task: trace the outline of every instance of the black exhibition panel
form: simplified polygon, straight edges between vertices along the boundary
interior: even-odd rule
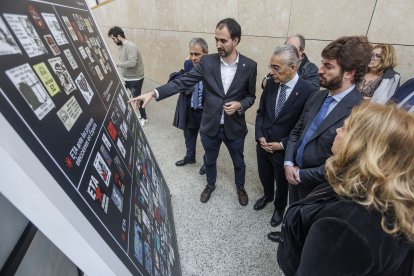
[[[134,275],[181,275],[169,190],[144,134],[131,104],[127,104],[128,96],[91,14],[84,0],[57,0],[53,1],[1,0],[0,8],[0,111],[87,219],[103,239]]]

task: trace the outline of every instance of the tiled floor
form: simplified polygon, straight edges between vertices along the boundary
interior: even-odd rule
[[[185,156],[185,145],[182,131],[172,126],[177,96],[173,96],[160,102],[152,101],[147,108],[149,124],[144,127],[144,131],[170,190],[182,271],[183,275],[283,275],[277,266],[276,257],[277,244],[270,242],[267,238],[267,232],[276,230],[270,226],[270,220],[273,210],[272,204],[268,204],[266,208],[258,212],[253,209],[254,202],[262,195],[262,188],[258,178],[253,125],[248,125],[249,131],[245,143],[246,179],[245,187],[249,197],[249,204],[243,208],[238,202],[234,180],[233,166],[226,147],[222,145],[217,165],[218,171],[217,186],[210,199],[206,204],[200,202],[200,194],[206,184],[205,176],[197,174],[201,165],[203,150],[199,139],[197,146],[197,163],[181,167],[176,167],[175,162]],[[143,93],[158,85],[146,78],[143,89]]]

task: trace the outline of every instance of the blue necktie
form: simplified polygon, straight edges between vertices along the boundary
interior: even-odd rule
[[[302,167],[302,165],[304,149],[306,145],[316,130],[325,118],[329,108],[334,99],[332,96],[327,96],[325,100],[320,109],[316,115],[300,144],[296,154],[296,163],[300,166],[298,167]]]
[[[202,94],[203,86],[202,82],[198,82],[194,87],[193,93],[192,94],[191,107],[196,109],[202,107]]]
[[[276,119],[279,113],[282,109],[286,101],[286,91],[288,87],[284,84],[281,84],[280,88],[281,87],[279,95],[275,108],[275,119]]]

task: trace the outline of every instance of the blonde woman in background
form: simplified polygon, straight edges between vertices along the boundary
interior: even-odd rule
[[[365,98],[370,98],[372,103],[386,103],[393,95],[400,82],[400,77],[399,73],[395,72],[394,68],[397,64],[396,56],[394,46],[387,44],[378,44],[373,47],[371,60],[368,66],[368,71],[362,81],[357,85],[358,89]]]
[[[414,147],[414,114],[399,109],[395,106],[375,104],[365,102],[354,109],[342,128],[337,128],[337,135],[332,147],[333,156],[326,161],[327,178],[330,184],[318,186],[307,198],[292,205],[287,212],[282,231],[283,240],[278,247],[278,263],[286,275],[412,275],[414,254],[414,161],[413,157]]]

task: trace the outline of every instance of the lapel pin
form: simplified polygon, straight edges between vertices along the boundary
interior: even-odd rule
[[[245,66],[245,64],[242,65]]]
[[[297,96],[299,92],[296,92],[295,96],[296,95]]]

